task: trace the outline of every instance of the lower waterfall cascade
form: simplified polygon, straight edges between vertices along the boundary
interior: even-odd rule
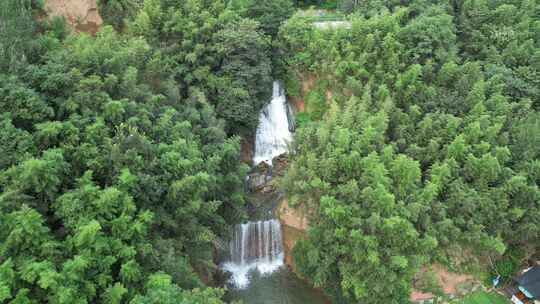
[[[256,270],[262,275],[269,274],[275,271],[284,265],[284,260],[280,222],[274,218],[270,220],[252,222],[236,225],[233,237],[229,245],[230,251],[230,260],[223,264],[223,269],[232,273],[231,282],[236,288],[246,288],[249,284],[249,276],[250,272]]]

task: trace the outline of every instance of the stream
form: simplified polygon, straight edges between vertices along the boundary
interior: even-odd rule
[[[283,240],[281,225],[280,221],[273,217],[272,208],[276,206],[279,195],[272,202],[264,201],[256,195],[252,195],[252,203],[259,210],[258,215],[251,216],[251,221],[235,226],[233,235],[229,245],[229,252],[227,258],[221,263],[221,269],[230,273],[226,298],[228,302],[241,300],[244,304],[325,304],[329,303],[321,292],[312,288],[308,283],[298,278],[284,263]],[[292,140],[290,121],[287,111],[289,110],[284,91],[276,80],[273,85],[273,94],[272,99],[261,112],[256,135],[253,162],[255,167],[262,161],[272,167],[272,159],[286,152],[288,143]]]

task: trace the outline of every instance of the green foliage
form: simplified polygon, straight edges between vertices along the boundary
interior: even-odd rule
[[[421,272],[415,283],[415,287],[419,290],[423,292],[430,293],[440,296],[444,294],[442,290],[435,272],[431,269],[429,269],[424,272]]]
[[[318,7],[318,8],[331,10],[337,8],[340,1],[336,0],[296,0],[295,3],[297,7],[304,7],[302,8],[309,7]]]
[[[530,31],[538,25],[531,13],[537,5],[527,1],[518,3],[494,0],[453,3],[442,1],[350,1],[350,10],[355,10],[350,29],[320,30],[308,26],[301,16],[294,16],[285,23],[279,34],[279,43],[289,75],[307,74],[316,76],[317,82],[327,84],[323,89],[318,87],[304,96],[307,112],[298,116],[300,121],[294,144],[295,153],[282,185],[292,205],[302,205],[312,211],[307,239],[299,242],[293,251],[294,261],[300,273],[315,285],[323,288],[337,303],[404,303],[408,300],[413,276],[420,266],[436,258],[457,263],[453,252],[467,252],[472,259],[486,255],[504,255],[497,264],[505,276],[510,276],[521,264],[508,257],[514,248],[526,245],[535,248],[539,246],[538,199],[538,138],[537,134],[538,114],[536,76],[539,67],[530,61],[538,51],[539,41]],[[323,94],[331,95],[333,102],[324,102]]]
[[[0,170],[3,170],[27,158],[35,153],[36,148],[33,142],[31,134],[27,131],[16,128],[13,124],[8,114],[0,115],[0,141],[3,143],[0,147]]]
[[[271,87],[268,48],[256,22],[242,18],[219,3],[199,1],[174,3],[148,0],[131,22],[124,23],[126,16],[115,16],[122,19],[123,35],[105,25],[94,38],[83,34],[68,36],[54,20],[47,31],[35,37],[46,44],[45,55],[12,72],[2,69],[0,76],[0,137],[2,141],[0,165],[0,297],[2,302],[100,303],[221,303],[222,291],[205,287],[198,275],[211,279],[215,269],[213,252],[216,239],[228,237],[230,226],[244,218],[244,181],[247,168],[239,162],[239,137],[227,135],[244,130],[249,133]]]
[[[252,134],[259,112],[271,94],[272,66],[283,75],[313,75],[319,79],[305,98],[307,112],[296,115],[298,128],[290,167],[281,182],[292,205],[304,204],[311,212],[309,236],[292,250],[298,271],[339,303],[407,303],[416,272],[435,257],[452,262],[452,251],[467,252],[470,256],[499,255],[494,267],[507,278],[521,265],[520,246],[538,247],[540,232],[539,98],[540,94],[538,4],[534,1],[327,1],[314,4],[353,12],[350,29],[316,30],[309,19],[294,15],[293,1],[135,0],[100,0],[99,9],[109,26],[103,27],[95,36],[69,35],[61,21],[34,22],[41,5],[38,1],[0,1],[0,248],[0,301],[16,303],[220,303],[224,291],[205,287],[200,277],[213,278],[215,241],[227,237],[231,226],[245,217],[243,185],[247,169],[239,160],[240,139],[235,135]],[[300,83],[292,76],[284,80],[291,95],[300,97]],[[434,289],[428,279],[423,287]]]
[[[258,113],[263,106],[270,97],[267,90],[261,88],[270,88],[272,83],[270,62],[268,59],[260,61],[259,60],[270,56],[263,37],[258,32],[258,24],[250,20],[243,20],[233,23],[216,34],[216,46],[218,55],[223,58],[219,75],[221,79],[216,90],[221,93],[216,99],[216,110],[229,124],[232,130],[242,130],[247,133],[258,125]]]
[[[179,97],[185,99],[195,99],[202,103],[210,103],[216,110],[217,116],[226,122],[225,129],[228,134],[249,134],[256,125],[259,111],[270,96],[271,80],[270,45],[256,22],[241,18],[238,13],[227,8],[224,1],[182,1],[175,3],[168,1],[146,0],[142,9],[131,24],[130,29],[135,36],[143,35],[153,47],[161,49],[151,60],[149,82],[165,92],[169,98]],[[160,82],[154,77],[161,77],[167,81]]]
[[[141,6],[144,0],[98,0],[97,2],[100,16],[102,17],[107,24],[112,25],[115,29],[119,30],[123,29],[127,20],[134,17],[137,13]]]
[[[440,63],[454,60],[455,56],[456,48],[455,26],[452,21],[452,17],[441,10],[433,9],[411,20],[398,34],[400,39],[403,43],[407,51],[406,55],[409,59],[411,63],[424,63],[428,60]]]
[[[306,110],[309,114],[309,117],[313,120],[320,120],[325,112],[326,102],[325,98],[321,92],[314,90],[306,94],[305,100],[305,104]]]
[[[37,43],[32,37],[37,27],[32,15],[34,9],[40,8],[39,1],[31,0],[9,0],[0,2],[0,20],[2,20],[2,24],[0,28],[0,71],[7,71],[16,72],[20,70],[29,60],[34,58],[37,47]]]
[[[449,303],[462,304],[478,304],[476,303],[483,304],[508,304],[508,299],[501,295],[495,292],[488,293],[483,291],[478,291],[467,296],[463,299],[456,299]]]
[[[495,267],[501,276],[501,280],[505,281],[511,278],[511,277],[518,269],[516,268],[520,265],[515,265],[509,260],[506,259],[498,261],[495,263]]]
[[[298,152],[282,184],[294,203],[302,202],[315,211],[318,224],[309,230],[308,239],[294,248],[295,262],[303,275],[311,279],[316,286],[323,287],[337,299],[342,298],[348,302],[374,303],[381,301],[399,303],[407,299],[413,275],[427,259],[427,253],[434,249],[437,243],[433,237],[427,235],[421,236],[413,226],[415,205],[401,201],[401,195],[411,201],[417,201],[409,196],[420,196],[418,178],[407,170],[401,170],[401,166],[412,167],[412,172],[419,171],[418,164],[409,160],[404,156],[394,154],[391,150],[384,149],[384,134],[388,125],[387,117],[384,112],[368,113],[366,105],[367,99],[350,98],[343,110],[346,114],[340,115],[340,110],[336,105],[330,110],[329,117],[319,124],[309,124],[299,130],[295,144]],[[405,193],[395,197],[394,184]],[[371,290],[378,290],[379,296],[374,300],[370,295]]]
[[[20,80],[13,76],[8,76],[0,75],[0,82],[2,86],[0,89],[0,97],[3,101],[0,105],[0,110],[4,113],[9,113],[13,123],[17,128],[30,130],[33,122],[41,122],[53,117],[54,111],[52,107],[34,90],[23,84]]]
[[[170,277],[160,272],[149,277],[148,281],[145,286],[146,292],[145,296],[137,296],[129,303],[134,304],[211,304],[218,304],[222,303],[220,299],[223,294],[221,290],[206,289],[205,291],[195,290],[191,292],[182,290],[173,284]]]
[[[272,0],[264,1],[250,0],[247,5],[245,14],[249,18],[251,18],[259,22],[264,33],[272,37],[276,37],[280,27],[284,21],[288,19],[294,12],[293,0]]]
[[[295,75],[287,74],[284,76],[284,80],[285,92],[286,90],[288,96],[291,96],[297,98],[301,97],[301,84],[300,82]]]
[[[310,115],[308,113],[304,112],[300,112],[296,114],[295,119],[295,125],[301,128],[307,124],[311,121]]]
[[[500,275],[503,282],[512,279],[521,268],[523,263],[523,260],[525,256],[524,251],[518,247],[510,247],[501,258],[496,261],[493,266],[494,268],[492,272],[493,277]]]

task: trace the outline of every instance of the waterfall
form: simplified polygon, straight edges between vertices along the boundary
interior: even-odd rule
[[[236,226],[234,231],[233,238],[230,243],[230,260],[223,264],[223,269],[232,273],[231,282],[238,288],[245,288],[249,283],[249,272],[253,270],[257,270],[262,274],[268,274],[273,272],[283,265],[283,257],[281,227],[280,222],[275,219],[263,221],[250,222]]]
[[[250,272],[256,270],[263,275],[271,273],[281,267],[284,263],[281,229],[280,221],[274,219],[262,221],[254,221],[235,226],[232,239],[229,245],[230,259],[221,265],[224,270],[232,273],[231,282],[234,286],[241,289],[248,286]],[[263,162],[271,166],[273,158],[287,152],[287,144],[292,138],[289,121],[287,104],[284,92],[278,81],[274,81],[272,99],[261,112],[259,118],[259,123],[256,133],[254,154],[253,161],[255,166]],[[262,176],[263,180],[261,184],[265,184],[272,171],[270,167]]]
[[[278,81],[274,81],[273,86],[273,94],[272,99],[259,115],[259,124],[256,133],[254,159],[253,157],[254,166],[264,161],[271,166],[273,158],[287,152],[287,143],[290,142],[292,137],[289,125],[289,120],[287,114],[287,104],[285,94]]]

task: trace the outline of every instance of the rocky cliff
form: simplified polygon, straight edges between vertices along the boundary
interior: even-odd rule
[[[296,95],[298,96],[290,95],[287,96],[290,103],[295,113],[304,112],[305,110],[305,97],[308,92],[315,87],[316,76],[312,75],[298,74],[296,76],[298,81],[300,85],[299,90]]]
[[[308,226],[308,220],[303,208],[294,208],[290,207],[288,201],[283,198],[279,205],[277,211],[277,215],[281,223],[282,231],[284,255],[285,263],[294,270],[294,266],[292,262],[292,250],[297,241],[305,237]]]
[[[289,88],[292,93],[288,94],[287,98],[295,114],[303,112],[310,113],[317,110],[317,106],[313,104],[309,104],[308,99],[309,94],[313,92],[317,92],[322,95],[323,101],[329,105],[334,96],[333,88],[335,84],[335,80],[326,78],[323,76],[305,72],[299,73],[301,72],[296,73],[292,72],[294,76],[293,84]]]
[[[103,23],[102,19],[98,12],[97,4],[96,0],[45,0],[44,7],[49,17],[59,16],[65,18],[67,24],[76,32],[85,32],[91,34],[95,34]]]

